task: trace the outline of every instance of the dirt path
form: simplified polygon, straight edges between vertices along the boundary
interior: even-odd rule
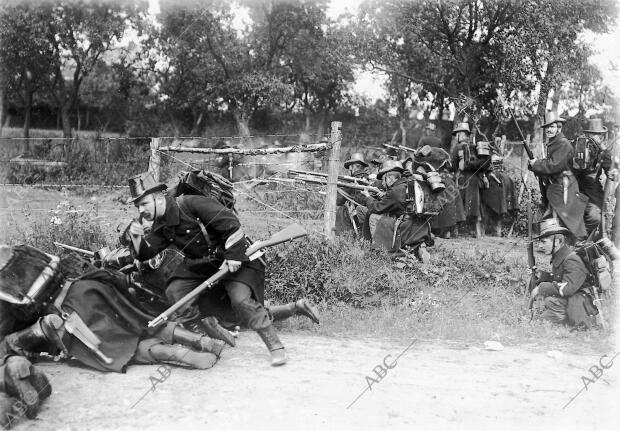
[[[607,369],[601,379],[590,385],[566,409],[562,408],[583,386],[581,378],[591,366],[599,362],[599,354],[575,355],[564,353],[555,359],[543,351],[508,348],[502,351],[486,351],[480,346],[407,340],[401,342],[354,339],[339,340],[296,333],[283,333],[282,338],[288,349],[289,363],[281,368],[269,367],[266,351],[256,335],[246,332],[241,334],[237,348],[225,350],[219,363],[211,370],[199,371],[174,368],[167,379],[131,408],[151,387],[149,376],[157,376],[157,366],[131,366],[126,374],[105,374],[65,364],[41,363],[40,367],[53,378],[54,394],[44,405],[37,420],[20,422],[16,430],[142,429],[416,429],[421,426],[437,429],[485,429],[499,425],[504,429],[578,429],[599,430],[618,429],[612,407],[617,404],[619,364]],[[410,345],[382,381],[373,372],[373,368],[385,360],[390,364]],[[365,375],[378,380],[351,407],[347,408],[368,386]]]

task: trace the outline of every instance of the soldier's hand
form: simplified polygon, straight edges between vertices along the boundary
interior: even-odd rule
[[[361,194],[362,194],[367,197],[370,197],[370,194],[367,188],[366,187],[361,190]]]
[[[539,292],[539,288],[537,285],[531,292],[531,298],[536,298],[534,297],[538,296]]]
[[[141,237],[145,234],[143,226],[138,222],[136,221],[132,221],[129,227],[129,234],[133,237]]]
[[[233,260],[225,260],[220,268],[222,268],[226,265],[227,265],[230,272],[233,273],[239,270],[242,264],[242,262]]]
[[[613,168],[615,169],[610,170],[607,174],[607,178],[611,181],[616,181],[617,179],[617,169]]]
[[[528,159],[528,169],[532,170],[532,168],[533,164],[538,160],[535,158],[531,158],[533,159]]]

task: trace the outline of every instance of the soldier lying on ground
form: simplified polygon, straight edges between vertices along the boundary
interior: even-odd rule
[[[188,331],[172,321],[161,328],[149,330],[146,325],[155,316],[146,312],[129,292],[133,287],[128,278],[121,273],[88,267],[90,271],[83,275],[84,265],[71,257],[60,259],[29,246],[0,246],[0,373],[1,387],[10,397],[16,397],[26,404],[26,417],[35,417],[40,401],[51,393],[44,375],[23,359],[35,357],[44,352],[54,355],[62,353],[86,365],[102,371],[124,372],[129,363],[167,363],[202,369],[213,367],[225,343]],[[15,401],[3,397],[4,403],[0,409],[11,409]]]
[[[550,218],[540,221],[540,233],[537,238],[540,242],[539,250],[551,257],[552,272],[539,271],[537,278],[537,285],[531,293],[533,298],[540,296],[544,298],[544,304],[545,308],[542,317],[550,322],[578,326],[592,327],[594,323],[594,317],[597,313],[590,290],[588,279],[589,272],[581,258],[567,244],[567,237],[571,234],[568,229],[560,225],[557,219]]]

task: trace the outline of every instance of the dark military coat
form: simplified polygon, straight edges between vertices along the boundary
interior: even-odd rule
[[[550,296],[555,296],[568,297],[573,295],[582,288],[586,286],[587,277],[589,273],[581,258],[568,246],[565,245],[553,254],[551,262],[552,266],[552,274],[546,273],[539,285],[539,292],[543,297]]]
[[[151,230],[141,242],[140,249],[137,253],[138,259],[143,260],[149,259],[168,247],[174,246],[187,257],[184,262],[178,266],[169,278],[168,282],[176,278],[203,280],[216,272],[224,259],[234,260],[243,262],[241,269],[225,276],[223,280],[241,281],[252,288],[256,296],[262,300],[264,288],[264,266],[258,261],[250,261],[245,254],[248,244],[241,229],[240,222],[234,213],[212,198],[196,195],[184,195],[176,198],[166,196],[166,210],[164,215],[156,219]],[[202,223],[207,233],[207,238],[203,233],[198,220]]]
[[[539,159],[534,162],[531,167],[532,171],[538,175],[544,175],[550,178],[552,182],[556,182],[560,179],[562,172],[571,170],[572,162],[574,151],[573,147],[566,137],[560,131],[547,145],[547,157],[543,159]]]

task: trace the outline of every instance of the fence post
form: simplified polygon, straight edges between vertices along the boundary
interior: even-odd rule
[[[158,150],[160,142],[160,138],[151,138],[150,146],[151,150],[149,161],[148,170],[152,175],[155,181],[158,182],[160,181],[160,154]]]
[[[328,173],[324,217],[324,230],[325,234],[330,241],[335,239],[336,209],[337,187],[337,179],[340,167],[341,130],[342,122],[332,122],[331,127],[330,142],[331,148],[328,160]]]

